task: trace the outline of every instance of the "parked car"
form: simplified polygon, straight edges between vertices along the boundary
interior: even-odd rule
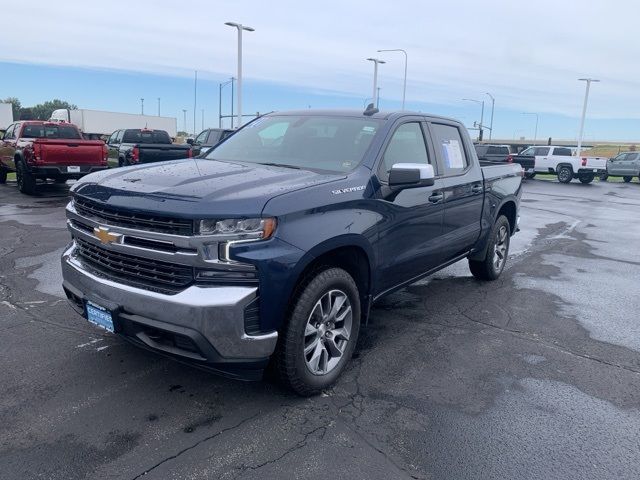
[[[195,139],[187,139],[187,142],[192,146],[193,156],[197,156],[207,152],[208,149],[216,145],[234,132],[235,130],[215,128],[203,130]]]
[[[62,255],[63,287],[71,305],[91,322],[140,346],[238,378],[259,379],[272,358],[284,383],[301,395],[314,394],[331,385],[344,369],[354,350],[361,325],[367,322],[372,302],[459,260],[468,259],[471,273],[480,280],[494,280],[501,275],[508,257],[510,238],[518,229],[522,174],[519,164],[480,167],[465,125],[454,120],[407,111],[392,113],[307,110],[266,115],[242,128],[202,158],[94,174],[72,188],[73,200],[66,206],[72,242]]]
[[[615,177],[622,177],[625,183],[631,182],[634,176],[637,176],[640,182],[640,152],[624,152],[626,153],[621,153],[615,157],[611,158],[607,161],[605,178],[603,180],[610,176]]]
[[[192,151],[190,145],[181,145],[173,144],[171,138],[167,132],[162,130],[140,129],[126,129],[113,132],[107,142],[109,151],[108,156],[109,167],[120,167],[129,165],[149,163],[186,158],[192,156]]]
[[[58,124],[40,121],[20,121],[9,126],[0,141],[0,183],[5,183],[9,172],[16,172],[17,183],[20,191],[26,194],[34,194],[36,190],[36,181],[50,179],[62,184],[69,179],[78,179],[87,174],[107,168],[107,149],[104,141],[84,140],[76,126],[69,124]]]
[[[587,157],[582,155],[578,157],[572,155],[572,149],[569,147],[555,146],[532,146],[523,151],[521,155],[535,155],[535,167],[534,171],[537,173],[549,173],[556,174],[559,182],[564,183],[569,183],[572,179],[577,178],[583,183],[591,183],[595,177],[606,173],[606,158],[596,157]]]
[[[535,164],[535,157],[531,155],[514,155],[511,153],[508,145],[475,144],[476,153],[480,162],[481,166],[485,166],[508,163],[516,163],[520,165],[525,172],[526,175],[533,173]]]

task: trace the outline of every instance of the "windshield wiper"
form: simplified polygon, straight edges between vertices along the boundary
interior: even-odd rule
[[[287,168],[296,169],[298,170],[302,168],[294,165],[287,164],[283,164],[272,162],[266,162],[262,163],[258,162],[257,164],[269,166],[274,166]]]

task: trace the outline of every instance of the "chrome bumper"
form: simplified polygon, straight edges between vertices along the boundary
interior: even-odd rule
[[[181,329],[198,332],[213,348],[220,356],[215,360],[235,362],[259,360],[269,357],[274,351],[277,340],[277,332],[254,336],[246,334],[244,328],[244,309],[257,297],[257,288],[228,286],[218,287],[207,287],[191,286],[174,295],[167,295],[121,284],[99,276],[87,270],[74,255],[74,243],[62,255],[63,288],[82,300],[91,298],[95,302],[106,301],[106,306],[115,305],[123,314],[141,324],[160,328],[164,325],[171,330]],[[143,338],[139,338],[146,346],[170,353],[178,353],[159,348]],[[71,302],[73,307],[78,311],[78,306]]]

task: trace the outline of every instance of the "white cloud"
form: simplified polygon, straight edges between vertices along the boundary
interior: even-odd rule
[[[371,63],[364,60],[379,48],[405,48],[409,54],[408,100],[458,105],[462,96],[482,95],[487,90],[496,95],[501,107],[578,116],[584,87],[575,79],[590,75],[603,81],[593,88],[589,115],[595,118],[640,118],[640,41],[636,41],[640,5],[633,0],[545,1],[532,2],[459,0],[450,2],[397,0],[393,2],[349,1],[206,1],[80,1],[50,2],[31,0],[28,11],[17,1],[3,7],[0,60],[126,70],[190,76],[194,69],[224,77],[235,72],[236,50],[235,31],[222,24],[229,20],[241,21],[256,28],[256,32],[244,34],[245,75],[250,78],[310,88],[366,96],[370,91]],[[386,54],[387,64],[381,68],[380,79],[386,98],[401,96],[402,55]]]

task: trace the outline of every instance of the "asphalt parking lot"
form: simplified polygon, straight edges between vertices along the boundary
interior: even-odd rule
[[[514,237],[508,269],[496,283],[479,283],[472,278],[463,262],[385,299],[375,307],[369,326],[362,331],[355,359],[336,387],[319,397],[302,399],[269,382],[244,383],[223,379],[140,350],[89,325],[67,306],[60,287],[59,255],[68,241],[63,208],[68,199],[68,186],[48,185],[37,198],[19,194],[14,183],[0,187],[0,479],[183,479],[218,478],[503,479],[640,479],[640,247],[640,185],[619,183],[569,184],[535,180],[526,182],[521,211],[521,232]]]

